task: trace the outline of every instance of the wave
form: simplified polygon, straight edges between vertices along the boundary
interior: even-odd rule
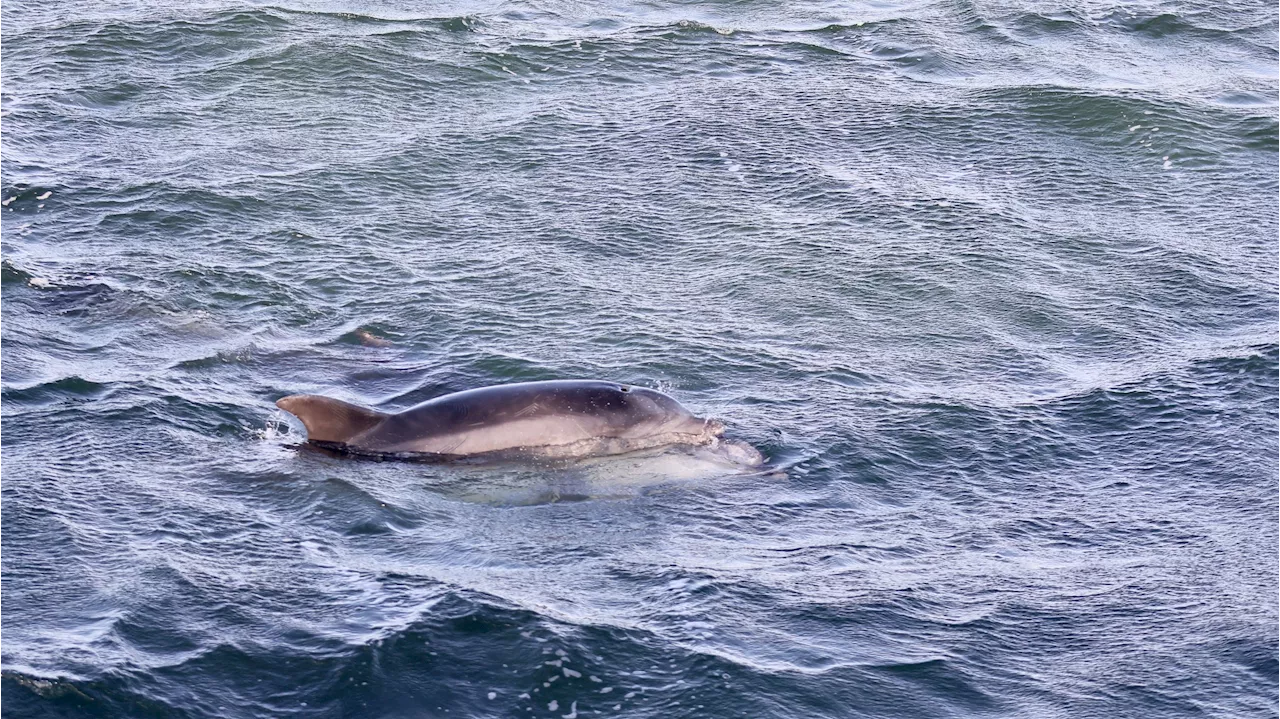
[[[330,713],[388,716],[409,705],[462,715],[539,711],[554,706],[586,712],[626,709],[631,716],[699,716],[704,709],[720,714],[732,697],[766,684],[769,688],[753,707],[752,716],[838,716],[837,707],[866,706],[887,702],[909,707],[944,706],[959,712],[998,701],[973,685],[965,670],[945,659],[895,661],[829,668],[814,672],[768,667],[669,645],[642,632],[602,627],[566,627],[528,610],[515,609],[477,596],[454,592],[433,602],[428,617],[359,646],[295,646],[245,641],[217,644],[175,664],[148,669],[123,667],[90,679],[43,675],[8,666],[2,676],[15,707],[37,711],[67,711],[94,707],[101,711],[135,713],[145,706],[154,715],[238,716],[242,715],[307,716]]]
[[[18,386],[12,385],[5,386],[1,395],[8,410],[12,410],[12,404],[41,406],[68,400],[93,400],[108,396],[113,390],[112,383],[95,382],[75,375]]]

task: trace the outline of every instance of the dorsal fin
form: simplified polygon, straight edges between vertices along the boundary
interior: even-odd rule
[[[389,415],[338,400],[318,395],[293,395],[282,398],[275,403],[278,407],[298,417],[306,427],[309,441],[346,443],[375,426]]]

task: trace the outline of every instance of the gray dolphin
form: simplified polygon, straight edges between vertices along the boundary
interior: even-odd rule
[[[652,389],[598,380],[562,380],[507,384],[462,391],[435,398],[396,414],[382,413],[323,396],[294,394],[276,401],[277,406],[298,417],[305,425],[310,443],[350,454],[420,460],[502,456],[524,458],[569,459],[619,454],[666,446],[710,446],[722,449],[725,456],[736,463],[754,466],[764,463],[761,454],[748,444],[720,438],[726,428],[718,421],[696,417],[672,397]]]

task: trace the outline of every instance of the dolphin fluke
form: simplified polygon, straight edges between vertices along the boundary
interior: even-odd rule
[[[355,438],[376,426],[389,416],[379,412],[327,397],[314,395],[292,395],[277,400],[276,406],[298,417],[306,427],[309,440],[316,442],[330,442],[348,444]]]

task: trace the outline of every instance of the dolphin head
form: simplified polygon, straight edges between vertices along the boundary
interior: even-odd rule
[[[629,415],[634,423],[627,433],[639,436],[670,433],[700,435],[710,438],[720,436],[725,430],[725,425],[715,420],[697,417],[672,397],[653,389],[619,384],[618,390],[622,395]]]

